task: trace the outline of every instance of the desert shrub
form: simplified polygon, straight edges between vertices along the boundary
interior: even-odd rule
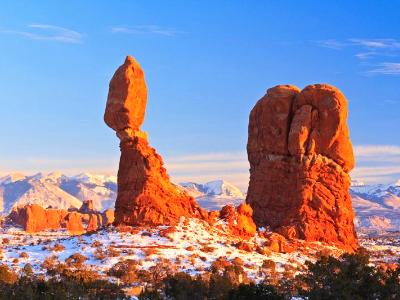
[[[155,248],[147,248],[142,250],[145,257],[147,257],[158,253],[158,250]]]
[[[21,252],[19,256],[21,258],[27,258],[30,256],[25,252]]]
[[[95,248],[100,247],[103,245],[97,240],[95,240],[91,245],[91,247]]]
[[[137,261],[128,259],[130,260],[122,261],[116,263],[112,268],[111,267],[107,273],[107,275],[116,277],[120,279],[125,283],[132,283],[138,281],[139,277],[138,278],[137,267]]]
[[[237,287],[231,290],[228,294],[226,299],[233,300],[282,300],[285,298],[278,293],[275,287],[271,285],[259,284],[249,283],[251,284],[241,284]]]
[[[180,272],[172,276],[168,277],[164,280],[165,288],[165,293],[168,298],[178,300],[187,300],[185,299],[200,300],[207,299],[208,289],[208,284],[199,278],[193,279],[190,275]]]
[[[139,300],[164,300],[164,296],[163,298],[161,294],[158,290],[151,288],[145,288],[143,292],[138,296]]]
[[[276,264],[274,261],[270,260],[264,260],[262,265],[259,269],[259,275],[264,278],[264,283],[267,284],[276,285],[278,282],[278,275],[276,271]]]
[[[160,261],[156,263],[156,265],[150,267],[147,275],[149,276],[149,283],[154,287],[158,288],[162,286],[163,282],[163,281],[167,276],[171,276],[175,273],[177,272],[177,268],[173,263],[166,259],[161,259]]]
[[[107,256],[110,257],[116,257],[120,256],[120,251],[115,248],[116,247],[108,246],[107,249]]]
[[[396,299],[396,295],[398,298],[400,294],[400,261],[399,261],[396,269],[392,270],[387,270],[385,274],[385,282],[383,288],[381,292],[382,299]]]
[[[199,250],[206,253],[210,253],[215,251],[215,248],[211,246],[205,245]]]
[[[56,257],[54,256],[49,256],[51,257],[46,257],[41,265],[42,268],[48,271],[53,269],[57,261]]]
[[[65,260],[66,264],[70,267],[73,267],[78,268],[84,265],[84,264],[87,259],[85,256],[79,253],[74,253]]]
[[[65,248],[62,244],[56,243],[58,244],[55,244],[52,250],[56,252],[60,252],[65,250]]]
[[[101,247],[97,247],[94,252],[93,255],[97,260],[105,260],[103,259],[107,258],[106,252],[104,251],[103,250]]]
[[[0,282],[0,299],[84,299],[128,299],[120,287],[105,280],[94,279],[97,276],[89,276],[91,280],[84,280],[75,274],[61,274],[61,276],[52,277],[47,280],[43,278],[38,278],[33,276],[27,277],[25,276],[14,282],[6,284]]]
[[[10,269],[7,265],[2,264],[1,266],[0,264],[0,283],[12,284],[16,282],[18,279],[18,278],[17,274]]]
[[[376,268],[369,265],[369,257],[366,252],[362,251],[355,254],[343,254],[339,259],[331,256],[322,256],[314,263],[310,262],[306,262],[308,269],[305,274],[299,276],[299,278],[304,285],[300,290],[300,294],[311,300],[316,299],[397,299],[395,298],[382,298],[385,287],[385,274]]]
[[[27,263],[22,269],[21,272],[23,277],[24,276],[29,277],[33,276],[34,272],[33,274],[33,269],[31,265],[32,264]]]

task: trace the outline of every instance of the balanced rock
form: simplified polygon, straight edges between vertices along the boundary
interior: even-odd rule
[[[333,86],[323,84],[309,85],[301,92],[296,86],[282,85],[269,89],[264,97],[259,100],[251,112],[249,120],[247,152],[250,164],[250,181],[246,201],[254,209],[254,220],[258,226],[266,226],[288,238],[297,238],[309,241],[319,241],[329,243],[350,251],[356,249],[358,245],[353,223],[354,214],[349,193],[350,181],[349,172],[354,166],[354,157],[347,124],[347,102],[343,94]]]
[[[131,56],[127,56],[124,64],[119,67],[112,78],[109,85],[109,90],[106,110],[104,116],[104,121],[108,126],[116,131],[121,140],[125,137],[129,139],[130,133],[139,129],[144,120],[145,112],[147,101],[147,89],[144,77],[144,73],[139,64]]]
[[[104,118],[107,125],[115,130],[120,140],[121,154],[118,173],[118,193],[115,206],[115,225],[175,225],[181,217],[200,216],[204,214],[193,198],[184,191],[170,181],[169,177],[164,167],[162,158],[149,144],[145,132],[140,131],[140,127],[143,122],[147,100],[147,90],[142,69],[132,57],[128,56],[123,65],[118,68],[111,80]]]

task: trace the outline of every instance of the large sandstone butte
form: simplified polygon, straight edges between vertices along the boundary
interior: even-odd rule
[[[258,226],[267,226],[289,238],[297,238],[309,241],[319,241],[335,245],[349,251],[356,249],[358,245],[353,223],[354,214],[349,193],[350,181],[349,172],[354,166],[354,158],[347,125],[347,102],[343,94],[335,87],[324,84],[309,85],[301,92],[297,87],[288,85],[279,85],[268,90],[266,95],[259,100],[251,112],[249,120],[247,152],[250,165],[250,181],[246,201],[254,210],[254,220]]]
[[[107,125],[115,131],[120,140],[121,154],[118,173],[118,193],[115,206],[115,225],[172,225],[177,224],[181,216],[187,217],[200,216],[204,214],[193,198],[180,188],[171,183],[168,175],[163,165],[163,161],[160,155],[156,153],[155,149],[149,146],[146,133],[139,130],[144,118],[147,100],[147,90],[143,71],[140,66],[131,56],[127,56],[124,64],[119,67],[110,81],[109,90],[104,119]]]

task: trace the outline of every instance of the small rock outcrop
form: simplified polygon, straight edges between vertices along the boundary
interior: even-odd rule
[[[75,210],[69,211],[62,209],[44,208],[36,204],[30,204],[23,207],[15,208],[7,217],[7,223],[21,226],[26,232],[33,233],[42,231],[53,230],[67,229],[70,234],[80,234],[85,232],[98,230],[102,227],[112,224],[114,217],[114,211],[110,209],[105,211],[102,213],[93,210],[87,213],[83,213]]]
[[[253,211],[249,204],[242,203],[236,208],[232,205],[226,205],[220,210],[219,217],[226,222],[230,231],[234,235],[239,236],[244,238],[248,238],[254,236],[256,232],[256,225],[252,219]]]
[[[333,86],[323,84],[309,85],[301,92],[296,86],[282,85],[269,89],[264,97],[259,100],[251,112],[249,120],[247,152],[250,165],[250,181],[246,201],[254,209],[254,220],[258,226],[266,226],[288,238],[297,238],[309,241],[322,241],[351,251],[357,248],[357,239],[353,223],[354,214],[349,193],[350,181],[349,172],[354,166],[354,158],[347,125],[347,102],[343,94]]]
[[[60,229],[64,219],[68,214],[67,210],[57,209],[45,209],[38,205],[32,204],[33,205],[28,205],[23,208],[15,210],[11,212],[10,217],[15,223],[21,225],[25,231],[32,233],[41,231],[46,230],[56,230]]]
[[[119,67],[110,81],[108,98],[104,117],[105,123],[115,131],[120,141],[121,154],[118,173],[118,194],[115,206],[115,225],[175,225],[181,216],[187,217],[198,216],[204,214],[193,198],[184,191],[171,183],[168,175],[164,167],[162,158],[149,144],[145,132],[139,131],[144,119],[147,100],[147,90],[143,72],[140,65],[129,55],[123,64]]]

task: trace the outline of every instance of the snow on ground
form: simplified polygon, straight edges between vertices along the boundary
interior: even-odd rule
[[[215,260],[222,256],[231,261],[239,257],[243,262],[243,266],[249,277],[257,281],[264,277],[258,272],[265,260],[270,260],[276,263],[276,272],[284,272],[289,265],[294,270],[300,270],[306,260],[314,260],[319,251],[327,250],[331,253],[340,254],[340,250],[332,247],[323,246],[319,243],[304,243],[296,251],[289,253],[268,252],[267,254],[261,254],[255,251],[249,252],[238,249],[237,244],[241,239],[237,237],[232,237],[226,230],[225,224],[221,220],[212,226],[203,221],[195,219],[183,219],[176,227],[161,226],[154,228],[130,228],[120,231],[113,227],[106,228],[94,233],[77,236],[69,236],[66,231],[50,232],[44,232],[32,235],[14,227],[7,227],[0,230],[0,237],[3,241],[1,258],[2,262],[17,270],[23,267],[26,263],[30,263],[36,273],[44,275],[45,271],[41,266],[44,260],[52,256],[57,257],[58,261],[63,262],[72,254],[79,253],[87,257],[86,265],[104,275],[115,264],[120,261],[129,259],[136,260],[140,268],[147,270],[161,260],[167,260],[179,270],[193,275],[199,274],[207,270]],[[384,238],[376,237],[361,237],[360,244],[373,252],[372,259],[377,262],[394,262],[400,257],[400,234],[393,234]],[[266,239],[259,234],[245,242],[253,245],[264,246]],[[55,250],[55,245],[62,245],[64,249],[60,251]]]
[[[211,226],[201,220],[191,219],[183,220],[173,229],[163,226],[155,228],[141,228],[133,229],[133,232],[119,232],[113,226],[91,234],[79,236],[70,236],[65,232],[45,232],[33,235],[28,234],[21,230],[13,227],[3,228],[0,234],[3,240],[3,253],[2,262],[7,264],[17,270],[23,267],[26,263],[30,263],[36,273],[45,273],[41,265],[46,258],[55,256],[62,262],[74,253],[79,253],[88,258],[86,264],[100,273],[106,273],[113,265],[122,260],[131,259],[138,261],[141,268],[146,269],[154,265],[160,260],[165,259],[176,265],[179,270],[193,275],[201,273],[207,269],[217,258],[222,257],[232,260],[238,257],[242,259],[244,268],[250,277],[256,280],[261,278],[258,274],[259,268],[265,259],[275,261],[278,273],[284,271],[284,267],[288,265],[295,267],[303,265],[306,259],[312,259],[319,247],[315,242],[315,249],[309,249],[305,252],[279,253],[272,252],[267,255],[260,254],[255,251],[249,252],[237,249],[236,244],[242,240],[225,232],[223,221]],[[265,238],[257,235],[247,243],[261,246],[266,242]],[[106,253],[111,250],[119,254],[113,257],[109,255],[99,258],[99,250]],[[65,249],[61,251],[55,251],[54,246],[60,243]],[[22,252],[27,254],[26,258],[21,257]]]

